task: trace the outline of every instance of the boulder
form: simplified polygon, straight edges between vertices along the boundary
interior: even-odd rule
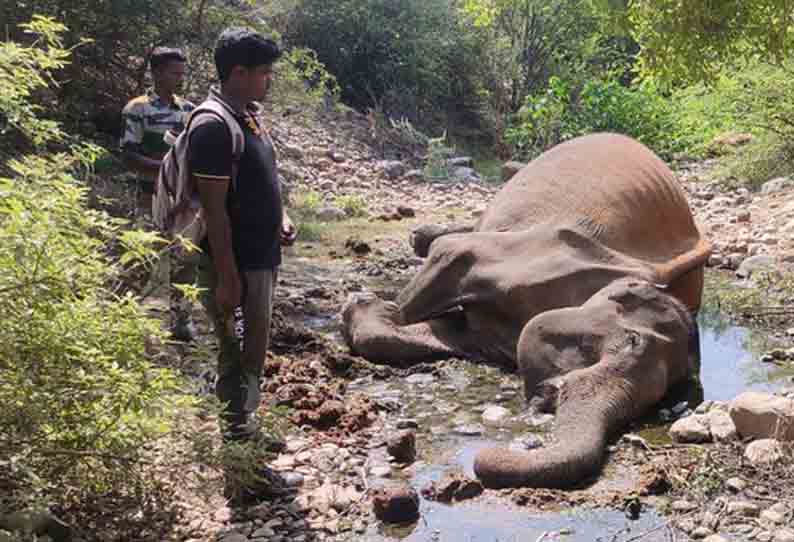
[[[399,161],[382,161],[378,163],[378,168],[382,170],[386,177],[390,179],[396,179],[404,175],[407,169],[405,165]]]
[[[406,523],[416,521],[419,516],[419,497],[416,491],[412,487],[403,486],[399,487],[382,488],[374,491],[373,496],[373,506],[376,517],[380,520],[387,523]]]
[[[782,191],[791,186],[792,186],[792,180],[786,177],[779,177],[766,182],[762,186],[761,190],[762,194],[770,194]]]
[[[693,415],[681,419],[675,422],[669,431],[670,436],[675,442],[682,443],[706,443],[712,440],[708,422],[708,417],[705,415]]]
[[[762,271],[773,270],[776,264],[775,258],[771,256],[763,254],[760,254],[743,260],[736,271],[736,276],[740,278],[750,278],[755,273]]]
[[[739,435],[743,438],[768,439],[772,438],[784,441],[794,441],[794,400],[765,393],[755,392],[746,392],[735,398],[731,403],[730,414]]]
[[[715,409],[708,413],[708,422],[711,434],[714,440],[718,442],[726,442],[736,439],[737,435],[737,430],[733,421],[728,412]]]
[[[745,458],[752,464],[757,467],[762,467],[774,465],[783,459],[784,455],[783,449],[779,441],[772,439],[760,439],[749,444],[745,450]]]

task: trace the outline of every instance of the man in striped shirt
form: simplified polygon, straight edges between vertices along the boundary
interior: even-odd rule
[[[150,56],[150,65],[154,86],[143,95],[130,100],[123,110],[123,131],[120,144],[124,159],[129,168],[137,173],[139,190],[139,207],[149,212],[151,208],[151,198],[162,159],[170,147],[164,140],[165,131],[170,131],[177,134],[184,128],[190,113],[195,107],[192,103],[176,95],[186,74],[186,57],[180,49],[157,47]],[[172,284],[194,284],[196,271],[195,267],[174,260],[160,262],[168,268],[162,270],[170,277],[171,286],[169,295],[173,314],[171,326],[172,335],[178,340],[189,341],[195,339],[195,329],[190,314],[190,304]]]

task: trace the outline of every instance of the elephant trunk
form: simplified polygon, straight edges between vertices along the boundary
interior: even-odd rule
[[[475,460],[474,471],[486,487],[496,488],[511,487],[536,487],[559,488],[571,487],[598,473],[602,465],[607,438],[613,432],[619,429],[635,414],[637,407],[628,381],[614,374],[605,377],[595,378],[596,366],[567,374],[561,389],[553,444],[547,447],[525,452],[496,448],[489,448],[479,453]]]

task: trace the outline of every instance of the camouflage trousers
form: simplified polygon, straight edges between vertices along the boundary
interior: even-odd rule
[[[216,395],[225,408],[222,419],[224,437],[233,439],[247,436],[249,415],[255,412],[260,402],[260,385],[267,349],[269,348],[274,289],[277,278],[277,269],[270,269],[240,272],[243,294],[241,304],[233,314],[221,314],[216,304],[217,273],[210,257],[202,253],[198,266],[198,285],[201,289],[201,301],[214,325],[219,350],[217,370]]]

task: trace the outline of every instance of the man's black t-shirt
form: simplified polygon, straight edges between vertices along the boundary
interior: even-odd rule
[[[230,188],[227,205],[231,225],[234,254],[239,270],[273,269],[281,264],[280,232],[283,214],[274,150],[268,136],[254,132],[256,125],[250,112],[244,115],[235,114],[245,136],[244,152],[239,161],[239,167],[234,187]],[[192,174],[210,179],[222,180],[231,178],[233,157],[231,134],[223,121],[211,114],[204,114],[193,121],[197,123],[191,130],[188,152],[188,161]]]

